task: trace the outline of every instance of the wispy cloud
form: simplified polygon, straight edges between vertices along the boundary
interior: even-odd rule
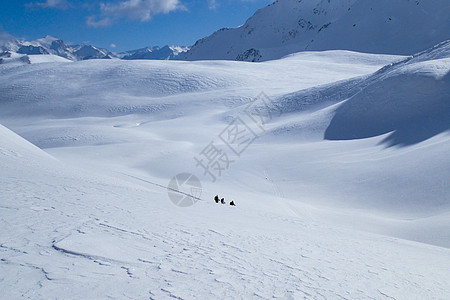
[[[161,14],[166,14],[173,11],[184,9],[184,7],[179,0],[128,0],[117,3],[100,3],[100,14],[95,16],[91,16],[87,18],[86,25],[93,27],[104,27],[110,25],[119,19],[124,19],[139,20],[143,22],[150,20],[154,15]]]
[[[217,1],[215,0],[208,0],[208,7],[210,10],[214,10],[217,9]]]
[[[86,20],[86,24],[90,27],[98,28],[99,27],[105,27],[110,26],[113,22],[113,20],[109,17],[103,17],[99,19],[98,17],[94,16],[88,16]]]
[[[0,25],[0,45],[3,45],[4,43],[15,39],[15,37],[6,32],[3,28],[1,24]]]
[[[32,7],[49,8],[62,9],[66,9],[70,7],[70,3],[66,0],[47,0],[44,2],[34,2],[26,4],[27,7]]]

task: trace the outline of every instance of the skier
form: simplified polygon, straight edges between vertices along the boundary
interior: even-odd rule
[[[223,204],[225,204],[225,199],[223,197],[221,200],[222,205]]]
[[[231,200],[230,205],[232,206],[236,206],[233,200],[232,202]]]
[[[219,201],[219,197],[217,194],[214,198],[215,202],[218,203],[219,203],[220,199]]]

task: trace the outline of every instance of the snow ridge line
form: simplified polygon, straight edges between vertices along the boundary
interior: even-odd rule
[[[166,186],[156,183],[131,175],[119,172],[117,173],[119,173],[126,176],[142,181],[153,185],[158,187],[172,191],[176,193],[177,193],[190,197],[199,201],[205,201],[205,200],[194,196],[184,192],[175,189],[169,188],[171,187]]]
[[[63,248],[56,245],[56,243],[52,243],[52,248],[57,251],[67,255],[72,255],[84,258],[95,262],[100,261],[104,261],[109,263],[113,263],[121,265],[128,265],[131,263],[123,261],[122,261],[101,256],[78,252]]]

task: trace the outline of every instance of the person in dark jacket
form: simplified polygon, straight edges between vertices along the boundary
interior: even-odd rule
[[[215,202],[218,203],[219,203],[220,200],[218,195],[217,194],[214,198]]]
[[[223,197],[221,200],[222,205],[223,204],[225,204],[225,199]]]
[[[232,206],[236,206],[233,200],[232,202],[231,200],[230,205]]]

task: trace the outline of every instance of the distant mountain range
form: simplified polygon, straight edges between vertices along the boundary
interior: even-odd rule
[[[137,59],[155,59],[159,60],[172,59],[177,59],[179,55],[187,51],[189,47],[174,46],[154,47],[150,47],[134,50],[119,53],[115,53],[105,49],[90,45],[69,45],[59,38],[51,36],[47,36],[44,38],[38,39],[30,42],[14,39],[4,42],[0,45],[0,56],[5,56],[10,52],[25,55],[37,55],[50,54],[62,57],[72,61],[77,61],[91,59],[108,59],[117,58],[130,60]]]
[[[450,38],[450,1],[446,0],[277,0],[272,4],[259,10],[241,26],[237,28],[224,28],[197,42],[183,58],[187,60],[220,59],[250,61],[262,61],[280,58],[292,53],[308,50],[331,50],[338,49],[362,52],[410,55],[423,50]]]
[[[166,60],[179,59],[180,55],[188,51],[190,47],[178,46],[167,46],[162,47],[149,47],[118,53],[117,56],[123,59],[129,60],[140,59],[149,59]]]

